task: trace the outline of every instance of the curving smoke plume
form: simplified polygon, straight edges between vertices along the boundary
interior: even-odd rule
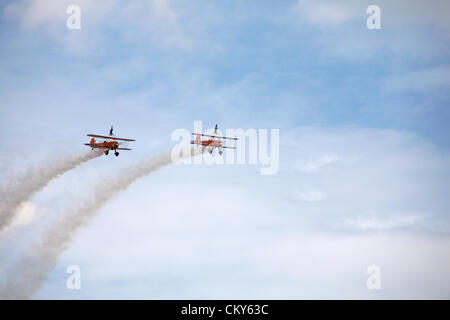
[[[93,188],[87,199],[78,207],[71,210],[59,221],[41,237],[41,241],[32,246],[25,257],[14,267],[14,272],[0,288],[0,299],[29,299],[33,293],[38,290],[46,278],[48,273],[53,269],[57,262],[58,257],[69,245],[76,232],[82,227],[88,224],[102,206],[108,201],[127,188],[136,180],[162,168],[162,167],[183,159],[200,154],[201,150],[195,149],[188,154],[175,156],[170,152],[151,158],[142,161],[133,166],[124,169],[115,176],[104,180]]]
[[[85,162],[102,155],[102,150],[94,150],[72,155],[65,158],[55,160],[50,163],[45,163],[35,168],[31,169],[23,175],[13,179],[3,186],[0,186],[0,231],[11,223],[16,213],[19,206],[23,203],[28,200],[45,187],[50,181]]]

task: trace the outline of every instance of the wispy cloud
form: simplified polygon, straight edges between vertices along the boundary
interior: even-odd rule
[[[299,17],[296,22],[301,28],[310,27],[318,27],[318,40],[322,46],[321,54],[325,57],[336,56],[354,61],[362,61],[377,58],[386,58],[389,54],[405,56],[428,60],[432,58],[445,57],[445,47],[448,46],[450,23],[446,17],[450,14],[448,2],[444,0],[434,0],[426,2],[401,0],[397,1],[380,0],[375,3],[355,0],[346,1],[310,0],[298,0],[291,10]],[[367,6],[377,4],[381,10],[381,20],[382,30],[370,32],[366,27],[366,20],[368,16],[366,12]],[[414,34],[414,37],[405,36],[405,34]],[[419,40],[422,45],[417,47]],[[433,37],[428,35],[433,31]]]
[[[294,197],[294,199],[296,199],[307,202],[317,202],[321,201],[327,197],[327,196],[324,192],[316,190],[311,190],[309,191],[303,191],[305,192],[299,191],[295,192]]]
[[[348,1],[344,3],[343,2],[329,1],[317,1],[299,0],[293,7],[293,11],[296,12],[310,24],[323,26],[338,25],[346,22],[356,17],[360,17],[363,13],[362,9],[363,7],[360,2],[358,3],[355,2],[350,4]]]
[[[333,154],[328,154],[315,159],[311,158],[305,162],[301,163],[298,163],[296,166],[297,171],[305,173],[315,173],[319,171],[320,169],[324,167],[332,164],[338,161],[339,159],[337,155]]]
[[[387,78],[384,82],[384,89],[389,92],[409,91],[422,93],[426,93],[433,89],[449,90],[450,86],[450,65],[443,65],[439,66],[433,67],[427,69],[417,70],[400,75]]]
[[[67,30],[66,25],[66,20],[69,16],[66,12],[67,7],[74,4],[73,1],[65,0],[58,1],[44,0],[19,0],[7,5],[3,10],[3,14],[6,19],[15,23],[25,30],[38,32],[40,36],[45,32],[55,41],[63,45],[67,53],[76,54],[89,54],[107,44],[110,39],[104,31],[114,32],[117,40],[136,43],[145,39],[145,43],[150,41],[157,46],[187,50],[192,50],[195,44],[198,28],[193,22],[192,17],[181,13],[184,8],[180,5],[175,5],[169,0],[143,0],[132,2],[116,0],[102,2],[85,0],[80,0],[76,2],[81,11],[81,30]]]
[[[346,222],[349,226],[362,230],[386,230],[402,228],[409,227],[416,225],[420,223],[424,220],[424,217],[420,215],[402,215],[402,216],[382,218],[373,217],[367,218],[347,219]]]

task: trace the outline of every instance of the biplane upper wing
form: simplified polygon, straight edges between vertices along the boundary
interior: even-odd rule
[[[133,139],[119,138],[112,136],[106,136],[90,134],[87,134],[87,136],[97,138],[101,138],[114,140],[129,141],[136,141]]]
[[[203,134],[193,133],[191,134],[201,136],[208,137],[219,138],[223,139],[238,140],[239,140],[238,138],[234,138],[221,136],[209,135]]]

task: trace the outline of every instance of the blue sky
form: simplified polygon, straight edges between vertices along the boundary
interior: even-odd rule
[[[32,221],[0,237],[0,256],[7,262],[13,236],[19,239],[17,251],[24,250],[36,231],[89,194],[89,189],[116,170],[171,147],[170,133],[177,128],[192,129],[194,120],[202,120],[205,127],[218,123],[223,128],[280,129],[280,172],[275,176],[260,176],[258,166],[170,166],[140,181],[102,208],[92,223],[79,233],[71,246],[64,254],[35,298],[316,298],[448,298],[450,293],[449,183],[450,22],[448,1],[164,1],[77,1],[21,0],[2,2],[0,21],[0,129],[2,150],[0,176],[3,181],[50,158],[81,150],[87,132],[104,133],[114,123],[118,135],[136,138],[133,152],[124,153],[117,159],[103,157],[94,160],[54,181],[28,204],[27,210],[32,211]],[[73,291],[65,289],[66,266],[80,264],[83,274],[83,290]],[[366,289],[366,267],[371,264],[381,265],[384,289],[374,292]],[[366,29],[366,7],[371,4],[380,5],[382,30]],[[67,5],[80,5],[82,30],[66,29]],[[195,201],[200,193],[206,201]]]

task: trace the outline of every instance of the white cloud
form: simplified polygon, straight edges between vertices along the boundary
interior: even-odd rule
[[[450,157],[448,152],[430,144],[415,135],[392,130],[386,130],[347,128],[301,128],[292,133],[284,132],[284,141],[289,143],[280,150],[285,159],[280,171],[287,166],[291,166],[293,172],[309,173],[292,175],[289,185],[293,190],[298,190],[294,197],[299,200],[294,206],[304,220],[298,221],[300,225],[310,224],[324,226],[331,229],[349,229],[350,223],[355,228],[369,231],[379,229],[392,230],[400,228],[424,232],[446,233],[449,229],[439,221],[447,221],[450,202],[444,191],[448,188],[450,173],[448,165]],[[312,207],[307,202],[322,199],[322,195],[326,195],[326,201],[316,201]],[[361,216],[362,212],[377,212],[372,216]],[[306,162],[297,159],[309,159]],[[421,218],[425,212],[427,218]]]
[[[320,168],[330,165],[338,161],[339,159],[337,155],[333,154],[329,154],[319,157],[321,158],[314,159],[310,158],[307,162],[297,164],[296,168],[299,172],[308,173],[314,173],[318,172]]]
[[[319,32],[317,39],[322,48],[321,55],[327,57],[334,56],[359,61],[372,58],[378,55],[383,58],[392,54],[416,58],[423,62],[433,58],[445,58],[445,51],[450,39],[450,21],[448,17],[450,13],[450,7],[447,0],[417,1],[400,0],[398,1],[380,0],[375,3],[356,0],[342,1],[318,0],[298,0],[292,10],[296,16],[295,24],[302,29],[316,26]],[[367,30],[366,21],[368,16],[366,12],[367,6],[377,4],[381,10],[381,30],[371,31]]]
[[[333,236],[322,234],[313,234],[305,236],[288,236],[268,240],[253,252],[252,258],[258,261],[260,275],[270,278],[275,270],[288,283],[294,284],[285,286],[286,291],[280,295],[288,298],[345,299],[380,299],[384,298],[393,299],[427,299],[443,297],[449,294],[450,275],[448,271],[450,267],[450,242],[448,238],[402,235],[353,235]],[[376,265],[381,268],[382,280],[382,289],[376,292],[367,289],[365,284],[367,279],[366,268],[370,265]]]
[[[326,198],[327,196],[324,192],[315,190],[310,190],[312,191],[304,191],[306,192],[297,191],[294,195],[294,199],[296,199],[301,200],[307,202],[318,202]]]
[[[389,26],[410,26],[414,23],[419,23],[422,25],[434,25],[444,30],[450,28],[450,23],[447,18],[450,13],[450,9],[446,0],[433,0],[426,2],[418,0],[400,0],[396,1],[384,0],[379,0],[375,3],[370,1],[350,0],[343,1],[323,0],[298,0],[292,8],[310,24],[319,25],[335,25],[344,23],[356,19],[363,21],[363,27],[365,27],[365,21],[368,16],[366,10],[369,5],[375,4],[379,6],[381,10],[381,19],[389,22]]]
[[[363,297],[366,293],[364,276],[366,264],[381,263],[393,281],[383,293],[385,297],[404,297],[416,292],[424,297],[448,295],[448,288],[440,288],[438,283],[448,283],[449,255],[448,238],[416,237],[398,237],[390,235],[394,228],[415,226],[421,232],[426,221],[408,214],[404,217],[396,217],[394,212],[430,212],[430,220],[437,216],[448,222],[449,154],[411,134],[397,131],[356,128],[300,128],[291,135],[285,128],[283,143],[291,143],[282,151],[283,161],[279,176],[264,180],[246,167],[174,167],[143,180],[111,202],[88,228],[77,234],[75,243],[64,255],[40,296],[51,297],[71,296],[63,285],[67,263],[80,263],[87,280],[81,293],[91,297],[204,297],[287,297]],[[86,87],[96,88],[98,84],[120,83],[145,76],[144,61],[131,59],[129,63],[117,64],[117,68],[95,68],[81,78],[95,79],[79,89],[57,79],[52,83],[36,89],[36,94],[30,96],[22,89],[19,96],[30,100],[9,99],[23,125],[23,110],[37,113],[43,126],[51,127],[47,137],[60,138],[69,132],[70,139],[79,139],[79,133],[100,126],[95,116],[108,115],[106,121],[124,121],[120,129],[140,136],[136,150],[120,159],[123,164],[149,152],[146,143],[165,142],[174,123],[185,125],[192,114],[200,114],[205,117],[227,119],[229,123],[260,124],[263,111],[249,117],[250,106],[258,106],[258,99],[269,100],[268,105],[280,105],[278,97],[265,96],[270,85],[247,78],[231,86],[215,87],[198,71],[165,64],[155,73],[170,74],[170,81],[163,79],[145,89],[145,95],[133,98],[115,95],[102,99],[90,96]],[[179,9],[166,2],[155,2],[151,17],[146,21],[145,3],[133,3],[124,14],[106,19],[116,26],[142,22],[142,28],[124,30],[130,41],[142,41],[148,32],[151,38],[164,44],[188,48],[195,42],[196,28],[185,27]],[[77,171],[60,179],[54,187],[62,204],[67,205],[69,196],[81,190],[87,190],[100,170],[109,175],[116,170],[118,161],[103,159],[84,172]],[[43,4],[31,21],[21,20],[25,27],[35,29],[65,26],[64,18],[45,6],[51,2]],[[384,238],[361,235],[336,236],[327,226],[350,221],[354,227],[385,231]],[[319,11],[311,21],[319,21],[328,14],[335,28],[352,20],[355,14],[339,7],[336,12]],[[263,121],[271,125],[286,114],[272,107],[273,117]],[[377,208],[377,217],[368,219],[356,215],[373,207]],[[300,190],[296,204],[281,201],[295,189]],[[55,192],[41,193],[43,203],[54,205]],[[341,48],[350,49],[358,38],[349,32],[349,42],[340,43]],[[52,144],[35,151],[44,153],[61,151]],[[394,282],[403,277],[425,280],[420,283]],[[61,84],[66,84],[72,92],[66,96]],[[313,173],[304,175],[292,174],[296,165],[300,172]],[[85,115],[87,111],[93,116],[77,122]],[[18,112],[19,105],[32,106]],[[308,228],[315,229],[315,234],[306,234]],[[151,117],[143,109],[158,113]],[[401,266],[397,254],[404,254]],[[158,119],[149,127],[149,119]],[[83,33],[90,29],[83,23]],[[298,113],[298,103],[291,103]],[[362,41],[361,47],[372,50]],[[65,108],[60,107],[61,101],[66,101]]]
[[[146,39],[145,43],[151,41],[152,45],[190,50],[194,47],[199,27],[192,21],[193,17],[189,12],[185,15],[181,15],[179,11],[184,9],[180,6],[175,7],[170,0],[128,1],[115,0],[105,1],[80,0],[75,3],[81,8],[81,30],[67,30],[66,21],[69,16],[66,12],[68,6],[74,4],[73,1],[67,0],[56,1],[50,0],[18,0],[6,6],[3,13],[8,20],[18,23],[22,28],[35,31],[41,34],[47,34],[58,43],[62,44],[66,51],[73,54],[84,54],[100,49],[107,39],[108,30],[114,30],[117,34],[114,39],[115,41],[122,40],[135,43]]]
[[[359,5],[348,5],[348,2],[345,3],[333,1],[316,1],[300,0],[294,5],[293,10],[300,14],[302,18],[306,19],[307,22],[311,24],[324,26],[329,25],[337,25],[348,21],[356,17],[361,16],[362,11],[358,11]]]
[[[66,8],[70,5],[69,1],[62,1],[40,0],[33,1],[29,0],[20,0],[11,3],[4,8],[4,16],[8,19],[18,21],[21,26],[28,29],[31,29],[45,26],[55,28],[57,23],[61,24],[61,29],[65,27],[65,20],[67,19]],[[85,1],[81,0],[84,5]]]
[[[443,65],[426,69],[413,71],[402,75],[387,78],[384,83],[384,89],[389,92],[401,90],[420,92],[426,92],[431,89],[443,89],[447,90],[450,86],[450,66]]]
[[[374,217],[367,218],[347,219],[346,221],[349,226],[362,230],[383,230],[410,227],[417,224],[420,224],[425,218],[421,215],[403,215],[395,217],[380,218]]]
[[[106,205],[88,227],[77,234],[74,243],[60,258],[59,263],[36,298],[230,298],[428,298],[448,296],[448,270],[450,263],[448,233],[436,237],[423,226],[437,217],[448,222],[448,216],[440,216],[442,208],[447,210],[448,156],[440,150],[425,143],[413,135],[391,130],[343,128],[299,128],[293,133],[285,132],[285,161],[279,175],[270,181],[262,180],[258,174],[240,166],[174,166],[139,181],[128,190]],[[339,154],[339,166],[332,165],[308,175],[291,174],[294,160],[301,158],[329,159]],[[68,264],[80,264],[83,274],[83,289],[76,294],[64,288],[65,270]],[[374,294],[365,287],[367,265],[380,265],[383,276],[383,290]],[[306,201],[283,201],[287,192],[297,189]],[[74,185],[67,175],[58,182],[70,190]],[[101,165],[109,174],[116,164],[106,168],[103,160],[92,165],[94,169]],[[373,218],[358,214],[376,208]],[[425,207],[427,214],[426,219],[414,213]],[[90,183],[83,187],[78,181],[77,188],[88,192]],[[307,202],[329,194],[326,201]],[[71,179],[78,179],[75,171]]]

